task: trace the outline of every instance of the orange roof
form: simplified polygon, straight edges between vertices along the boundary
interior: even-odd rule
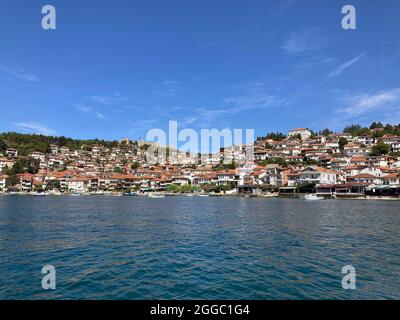
[[[45,183],[46,182],[34,180],[33,183],[33,185],[44,185]]]
[[[368,160],[364,157],[360,156],[356,157],[352,157],[350,161],[352,162],[355,161],[366,161]]]
[[[384,179],[393,179],[400,178],[400,173],[391,173],[393,174],[389,174],[381,178]]]
[[[364,173],[360,174],[358,174],[349,178],[350,179],[374,179],[378,177],[375,176],[370,174]]]
[[[33,174],[27,173],[23,173],[21,174],[17,174],[17,176],[24,180],[32,180]]]

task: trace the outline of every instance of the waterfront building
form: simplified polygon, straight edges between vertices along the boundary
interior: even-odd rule
[[[6,181],[8,178],[8,176],[4,174],[0,174],[0,191],[3,191],[6,187]]]
[[[303,184],[334,184],[336,183],[336,179],[337,173],[331,170],[315,166],[316,167],[308,167],[304,169],[300,172],[300,177],[299,182]]]

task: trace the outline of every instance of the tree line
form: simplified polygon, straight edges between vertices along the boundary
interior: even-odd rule
[[[110,148],[120,145],[118,141],[109,141],[96,139],[84,140],[68,138],[63,136],[58,137],[33,134],[23,134],[14,132],[0,133],[0,153],[8,148],[16,148],[21,156],[26,156],[33,152],[38,152],[47,153],[51,152],[51,145],[54,144],[60,147],[68,147],[72,151],[80,149],[87,145],[93,145],[95,144]]]

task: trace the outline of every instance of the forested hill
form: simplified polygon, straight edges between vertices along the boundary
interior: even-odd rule
[[[108,141],[95,139],[91,140],[81,140],[69,138],[62,136],[58,137],[33,134],[23,134],[12,132],[0,133],[0,153],[7,148],[13,148],[18,150],[20,155],[28,155],[32,152],[36,151],[44,153],[50,152],[50,145],[55,144],[59,146],[65,146],[73,150],[79,149],[85,145],[92,145],[96,144],[105,146],[110,148],[119,145],[118,141]]]

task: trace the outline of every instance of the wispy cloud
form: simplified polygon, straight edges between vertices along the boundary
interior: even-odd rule
[[[377,111],[379,108],[383,111],[390,111],[387,109],[392,107],[398,108],[400,103],[400,88],[394,88],[396,89],[385,90],[373,93],[367,93],[357,94],[353,96],[343,98],[344,102],[347,103],[345,107],[340,109],[338,112],[349,118],[363,115],[368,113],[372,111]]]
[[[27,131],[31,133],[46,135],[56,135],[57,133],[55,130],[51,129],[40,123],[34,122],[19,122],[12,124],[16,127],[21,130]]]
[[[294,6],[302,2],[302,0],[280,0],[278,6],[279,6],[277,11],[276,13],[277,15],[282,14]]]
[[[179,122],[179,125],[183,127],[190,125],[191,125],[197,121],[199,119],[195,116],[190,116],[188,117],[187,117],[183,119]]]
[[[366,53],[361,53],[352,59],[343,63],[338,66],[332,71],[328,74],[328,77],[336,77],[341,75],[344,71],[352,66],[358,62],[365,54]]]
[[[178,81],[171,79],[165,78],[162,82],[156,89],[154,92],[156,95],[168,97],[166,96],[174,96],[178,94],[181,90],[181,87]]]
[[[32,73],[22,68],[15,69],[3,66],[0,65],[0,71],[1,71],[6,74],[20,80],[27,81],[38,81],[38,78]]]
[[[320,35],[320,30],[315,28],[311,28],[313,29],[309,29],[299,32],[293,32],[289,37],[284,43],[281,48],[285,54],[290,55],[296,55],[309,53],[323,48],[328,44],[328,40]]]
[[[143,139],[146,131],[153,128],[158,124],[158,120],[152,119],[145,119],[143,120],[139,120],[133,123],[132,124],[132,129],[130,130],[130,134],[139,136],[141,136],[136,138],[140,139]]]
[[[223,99],[224,108],[209,109],[201,108],[197,109],[201,116],[209,121],[221,116],[228,115],[235,115],[239,113],[256,109],[261,109],[277,107],[287,105],[291,101],[287,98],[283,98],[271,93],[270,93],[272,89],[267,86],[269,85],[261,81],[257,81],[253,82],[249,82],[241,85],[234,90],[240,92],[235,95],[227,97]]]
[[[76,106],[75,104],[76,110],[94,117],[101,119],[106,119],[106,116],[103,114],[95,110],[91,107],[83,105],[77,104]]]
[[[128,100],[127,97],[117,92],[118,93],[108,94],[104,94],[92,96],[90,98],[93,102],[98,104],[109,105],[125,102]]]

